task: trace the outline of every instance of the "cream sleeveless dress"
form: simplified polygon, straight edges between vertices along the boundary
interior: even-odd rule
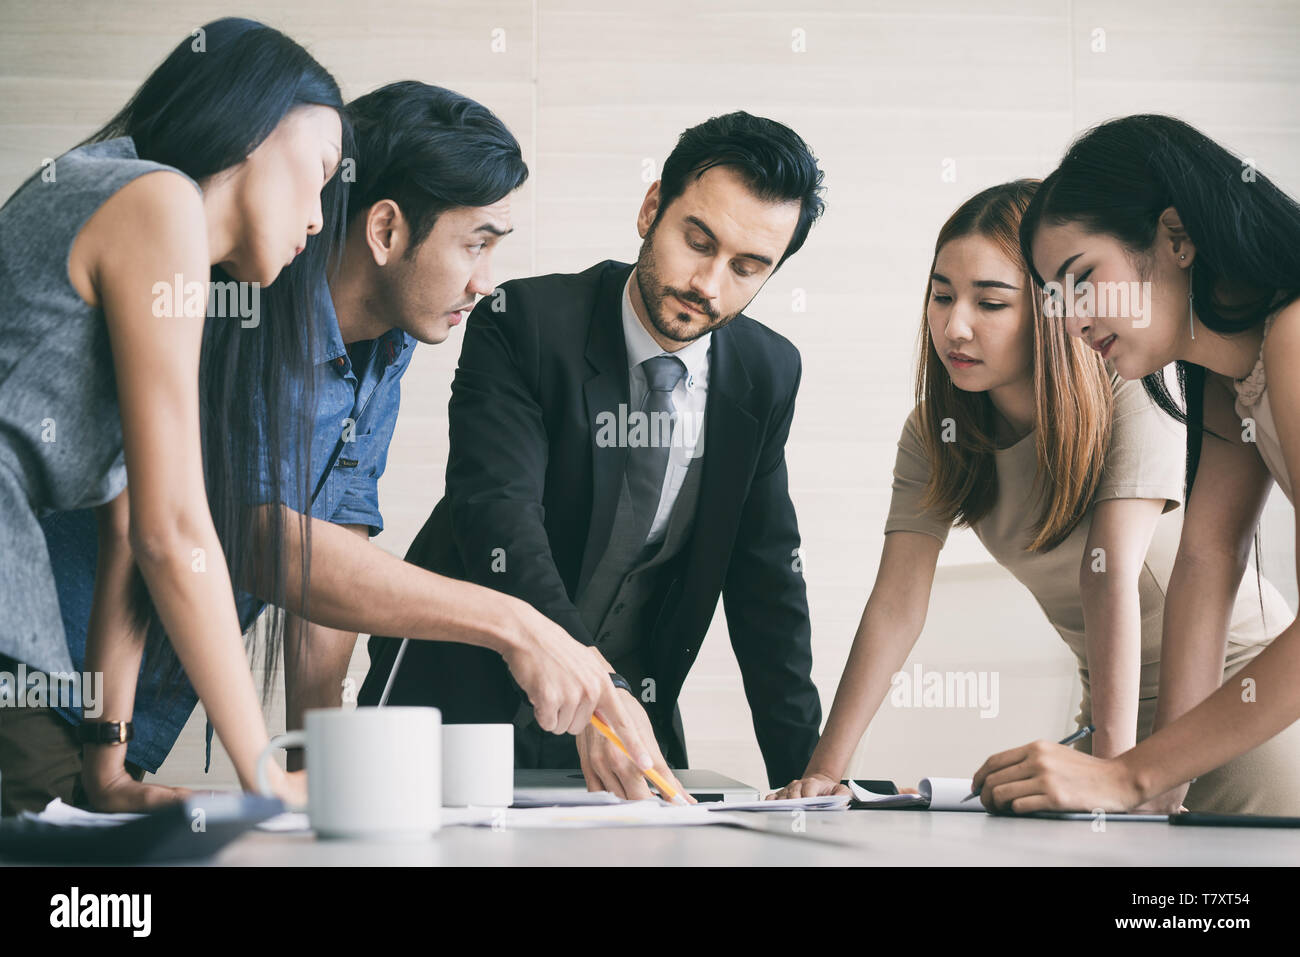
[[[1166,499],[1165,511],[1157,522],[1138,583],[1141,625],[1137,740],[1150,735],[1157,701],[1164,601],[1182,529],[1185,429],[1156,407],[1138,382],[1112,377],[1114,407],[1112,432],[1100,485],[1084,518],[1057,548],[1038,553],[1027,551],[1042,504],[1033,434],[996,453],[998,500],[990,513],[971,527],[994,558],[1030,590],[1052,625],[1077,659],[1083,692],[1076,721],[1080,727],[1091,722],[1090,689],[1079,575],[1096,503],[1123,498]],[[1299,723],[1272,740],[1192,783],[1185,804],[1191,810],[1246,813],[1300,814],[1300,727]],[[1224,674],[1226,679],[1252,660],[1294,617],[1283,596],[1265,579],[1259,587],[1253,567],[1243,577],[1231,615]],[[886,533],[902,530],[927,533],[945,542],[950,524],[920,508],[929,475],[918,410],[912,411],[900,437]],[[1043,729],[1026,729],[1029,736],[1048,733]],[[1088,752],[1090,738],[1076,746]]]

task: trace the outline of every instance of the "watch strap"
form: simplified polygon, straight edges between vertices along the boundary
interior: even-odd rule
[[[100,744],[124,744],[132,740],[134,736],[133,722],[116,722],[84,721],[79,727],[79,735],[81,743]]]
[[[634,693],[627,679],[615,672],[610,672],[610,678],[615,687],[626,691],[630,694]]]

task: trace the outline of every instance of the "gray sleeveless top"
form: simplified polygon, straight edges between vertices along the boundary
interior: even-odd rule
[[[138,158],[131,138],[124,137],[73,149],[27,180],[0,209],[0,652],[43,671],[71,671],[49,557],[37,518],[49,513],[99,505],[117,496],[126,485],[120,418],[110,343],[103,310],[86,305],[70,282],[67,263],[73,242],[93,213],[118,190],[144,173],[175,168]]]

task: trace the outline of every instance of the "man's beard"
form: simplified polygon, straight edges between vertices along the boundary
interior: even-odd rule
[[[739,312],[720,319],[709,303],[701,300],[695,293],[665,287],[660,281],[652,243],[656,227],[652,226],[642,243],[635,271],[637,285],[651,323],[659,334],[665,338],[676,342],[689,343],[731,322]],[[670,300],[674,295],[707,313],[707,323],[700,328],[695,327],[695,319],[704,317],[693,316],[689,334],[684,334],[668,326],[662,317],[665,306],[676,313],[686,310]]]

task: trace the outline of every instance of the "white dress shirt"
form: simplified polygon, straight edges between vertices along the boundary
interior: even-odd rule
[[[654,356],[671,355],[681,360],[686,368],[686,374],[673,390],[672,399],[676,410],[671,447],[659,505],[646,542],[659,542],[665,533],[672,510],[692,459],[704,453],[704,419],[707,402],[711,331],[676,352],[668,353],[659,346],[641,323],[632,305],[630,287],[636,275],[634,269],[625,287],[622,300],[622,319],[629,369],[630,412],[640,409],[648,391],[641,363]]]

